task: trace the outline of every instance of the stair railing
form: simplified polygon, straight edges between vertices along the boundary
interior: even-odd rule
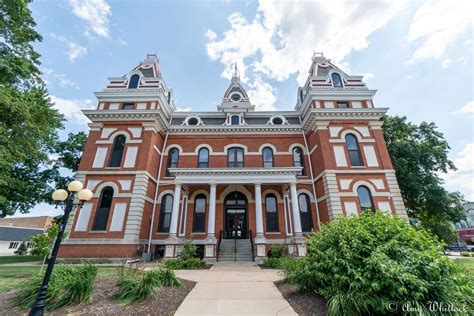
[[[253,239],[252,232],[253,231],[249,230],[250,241],[251,247],[252,257],[252,261],[255,261],[254,248],[254,244]]]
[[[238,261],[236,260],[237,250],[237,233],[235,233],[234,240],[234,261]]]
[[[221,243],[222,239],[223,232],[224,231],[220,230],[218,242],[217,247],[216,261],[219,261],[219,256]]]

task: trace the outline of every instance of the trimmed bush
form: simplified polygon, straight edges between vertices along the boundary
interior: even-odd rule
[[[469,257],[472,255],[470,253],[466,252],[461,252],[460,255],[465,257]]]
[[[181,259],[167,260],[163,261],[163,266],[166,268],[175,270],[186,269],[198,269],[203,267],[207,264],[204,261],[198,258],[191,258],[185,260]]]
[[[46,300],[46,309],[51,310],[59,308],[78,304],[91,299],[94,281],[97,274],[97,266],[89,263],[87,263],[77,266],[58,264],[54,269],[49,284]],[[12,300],[13,305],[20,309],[26,309],[30,308],[36,299],[38,291],[43,279],[44,274],[39,274],[27,280],[20,285],[20,291]]]
[[[179,255],[181,259],[186,260],[197,257],[197,247],[196,245],[192,243],[192,239],[187,239],[184,243],[182,247]]]
[[[312,233],[307,241],[308,254],[304,258],[284,267],[286,279],[303,290],[316,292],[329,300],[329,314],[337,315],[386,314],[389,302],[395,302],[400,306],[406,302],[410,302],[412,306],[417,306],[428,312],[429,302],[436,302],[470,310],[474,307],[474,280],[450,259],[441,255],[442,247],[434,236],[421,229],[412,228],[406,220],[394,218],[381,212],[364,212],[360,218],[354,216],[337,219],[322,227],[321,231]]]
[[[119,278],[117,282],[118,290],[114,297],[122,304],[125,305],[138,301],[144,301],[156,295],[156,289],[163,286],[178,287],[184,287],[184,286],[175,275],[173,271],[166,269],[156,269],[147,271],[143,269],[134,269],[122,267],[119,271]]]
[[[272,245],[270,252],[270,258],[282,258],[285,254],[286,250],[286,246],[282,244],[274,244],[276,245]]]
[[[288,266],[291,266],[295,264],[296,259],[288,257],[284,257],[278,258],[271,257],[264,260],[263,264],[262,262],[263,267],[270,268],[279,269],[283,269]]]

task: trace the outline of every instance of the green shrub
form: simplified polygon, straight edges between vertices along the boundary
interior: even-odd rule
[[[315,291],[329,300],[329,314],[334,315],[386,314],[388,302],[396,302],[399,306],[410,301],[412,306],[416,305],[426,311],[429,302],[437,302],[451,305],[458,308],[474,308],[474,281],[451,260],[441,255],[442,247],[434,236],[421,229],[412,228],[408,222],[402,219],[393,218],[381,212],[364,212],[360,218],[354,216],[337,219],[322,227],[321,231],[312,233],[307,241],[308,256],[283,267],[287,281],[296,285],[302,290]]]
[[[282,269],[286,267],[290,268],[289,267],[295,264],[296,259],[295,259],[288,257],[282,257],[277,258],[271,257],[272,258],[268,258],[263,261],[262,265],[267,268]]]
[[[461,252],[460,255],[465,257],[469,257],[472,255],[470,253],[466,252]]]
[[[207,264],[202,260],[198,258],[191,258],[185,260],[181,259],[167,260],[163,261],[163,266],[166,268],[175,270],[184,269],[197,269],[201,268]]]
[[[182,246],[180,253],[180,255],[179,255],[181,259],[186,260],[193,258],[195,258],[197,255],[197,247],[196,245],[192,243],[192,239],[187,239]]]
[[[176,287],[180,288],[184,286],[176,276],[174,272],[168,269],[156,269],[147,271],[140,268],[128,268],[122,267],[119,271],[119,278],[117,282],[118,290],[114,297],[121,303],[125,305],[138,301],[144,301],[156,295],[156,289],[164,286],[171,287]]]
[[[271,258],[281,258],[285,255],[286,247],[285,245],[281,244],[274,244],[276,245],[272,245],[270,255]]]
[[[23,242],[25,241],[21,242],[17,250],[14,251],[15,254],[18,255],[22,256],[26,254],[27,254],[28,250],[25,242]]]
[[[58,264],[54,269],[49,284],[46,300],[46,308],[50,310],[81,303],[90,299],[92,295],[94,281],[97,274],[97,266],[89,263],[87,263],[77,266]],[[20,286],[20,290],[12,301],[13,305],[21,309],[26,309],[30,308],[36,299],[38,291],[44,276],[43,274],[39,274],[23,282]]]

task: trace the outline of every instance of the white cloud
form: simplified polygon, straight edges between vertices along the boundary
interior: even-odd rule
[[[72,8],[75,15],[80,18],[87,22],[88,28],[96,34],[101,37],[108,38],[110,33],[109,26],[109,17],[111,14],[111,8],[107,1],[103,0],[69,0],[69,3]],[[86,31],[86,35],[91,33]]]
[[[73,41],[68,39],[65,37],[61,35],[57,35],[53,33],[50,33],[51,37],[59,41],[64,43],[68,46],[68,50],[65,52],[68,57],[69,62],[73,64],[75,60],[80,57],[87,55],[88,51],[86,47],[84,47]]]
[[[367,81],[372,79],[376,76],[372,73],[367,73],[363,74],[363,77],[364,81]]]
[[[419,41],[419,45],[408,62],[412,63],[420,60],[432,58],[440,60],[442,67],[446,68],[452,61],[446,54],[448,47],[456,41],[462,35],[472,28],[473,24],[474,1],[470,0],[459,0],[454,2],[447,0],[432,0],[425,3],[418,9],[413,18],[406,38],[410,42]]]
[[[68,58],[68,60],[72,63],[74,63],[75,60],[80,57],[87,55],[87,48],[81,46],[75,42],[71,41],[68,41],[67,44],[69,48],[67,52]]]
[[[68,77],[64,74],[60,74],[56,73],[53,69],[47,68],[42,68],[43,79],[48,86],[53,86],[57,84],[61,87],[72,87],[76,89],[80,89],[77,83],[67,78]]]
[[[453,114],[470,114],[474,115],[474,101],[471,101],[467,103],[459,109],[454,112],[451,113]]]
[[[270,84],[265,82],[259,76],[254,80],[249,85],[251,89],[248,92],[250,100],[257,100],[256,106],[256,110],[261,111],[272,111],[276,110],[274,105],[276,98],[274,88]]]
[[[292,75],[296,75],[298,83],[302,85],[306,79],[313,51],[322,51],[335,62],[347,66],[343,59],[351,52],[365,49],[369,45],[368,36],[385,25],[398,12],[403,8],[405,1],[360,2],[338,0],[327,2],[300,2],[296,5],[293,1],[260,1],[255,17],[250,22],[239,11],[227,17],[231,27],[219,37],[214,31],[208,30],[205,34],[207,41],[207,52],[210,59],[220,61],[224,66],[222,77],[231,78],[234,61],[238,63],[242,81],[260,91],[265,91],[266,100],[251,99],[260,109],[273,106],[275,99],[271,97],[266,85],[261,85],[269,79],[281,81],[288,79]],[[254,92],[255,96],[260,96]]]
[[[50,97],[52,102],[55,103],[53,107],[57,109],[60,113],[64,114],[65,118],[72,122],[84,125],[90,122],[83,114],[80,109],[91,109],[95,108],[92,99],[81,99],[77,100],[65,99],[52,95]]]
[[[466,144],[462,150],[454,155],[453,161],[458,170],[449,172],[443,176],[446,182],[446,187],[451,191],[459,191],[465,195],[466,199],[470,201],[474,201],[474,143],[470,143]]]

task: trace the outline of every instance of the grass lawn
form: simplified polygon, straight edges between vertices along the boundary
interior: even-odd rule
[[[455,261],[459,263],[474,275],[474,258],[470,259],[466,258],[460,258],[462,259],[458,259]]]
[[[27,262],[42,261],[43,258],[40,256],[34,256],[26,255],[24,256],[0,256],[0,265],[3,264],[7,264],[18,263]]]
[[[0,266],[0,293],[5,292],[11,290],[15,288],[24,280],[38,273],[41,267],[37,266]],[[98,267],[98,278],[108,276],[115,275],[117,267]],[[47,266],[43,270],[44,272]]]

